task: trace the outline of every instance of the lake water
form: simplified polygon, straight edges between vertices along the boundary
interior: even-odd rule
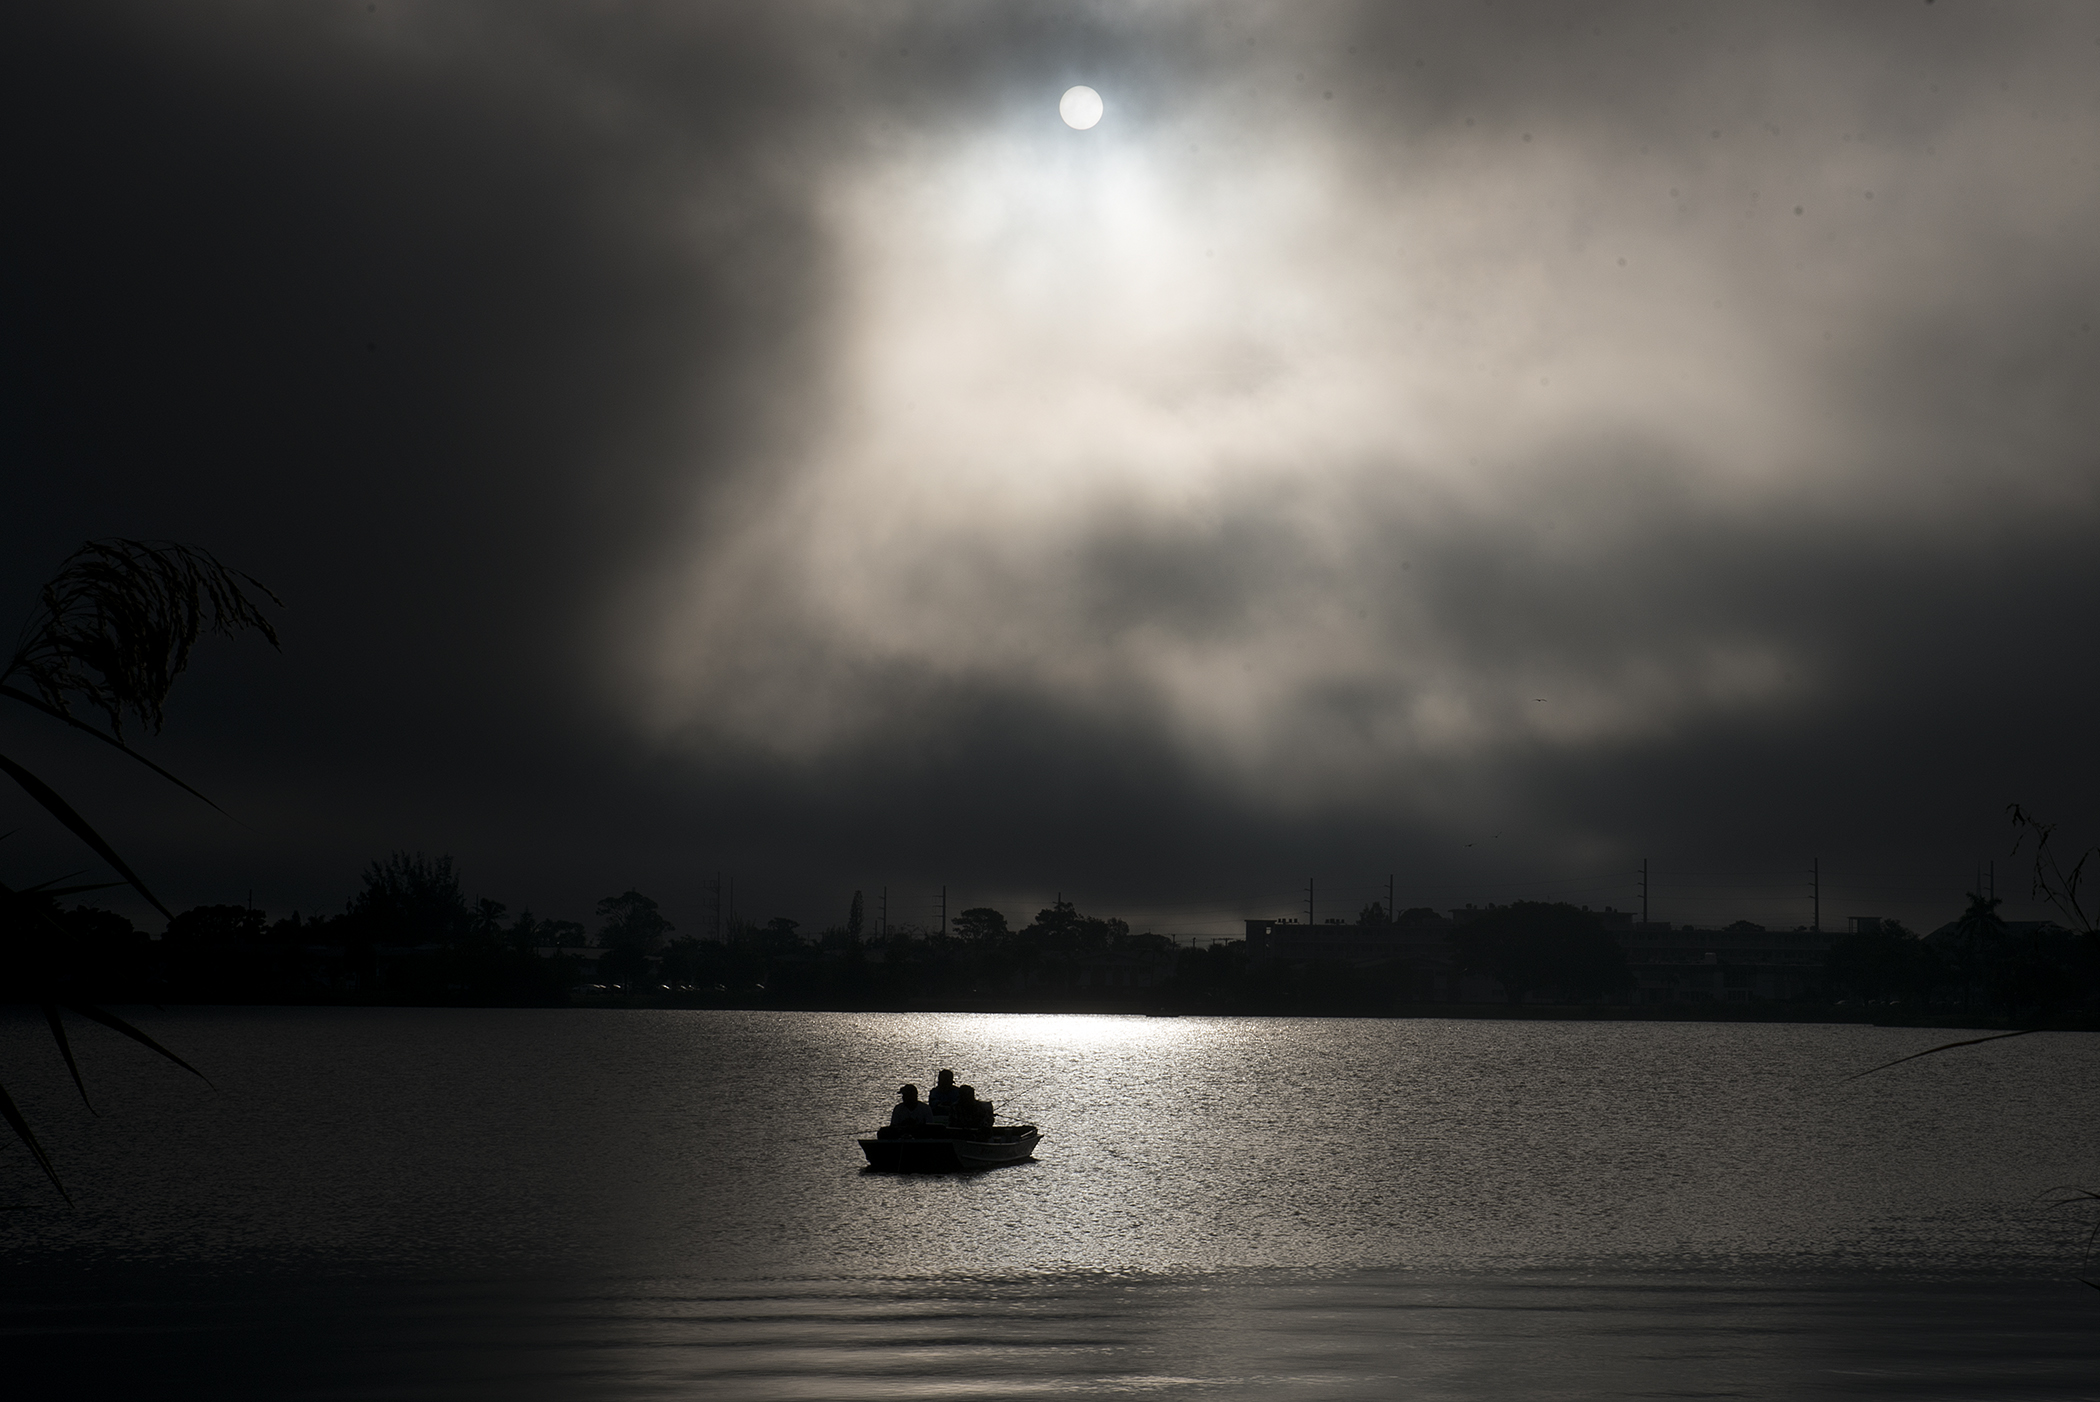
[[[2049,1205],[2051,1189],[2100,1181],[2100,1038],[2055,1033],[1947,1054],[1847,1084],[1842,1076],[1961,1034],[1829,1026],[550,1010],[138,1009],[138,1020],[213,1077],[214,1090],[93,1028],[76,1033],[100,1119],[81,1109],[36,1019],[0,1017],[0,1063],[79,1204],[60,1206],[13,1145],[0,1154],[0,1314],[8,1371],[36,1396],[348,1398],[993,1398],[1107,1394],[1173,1397],[2100,1397],[2100,1294],[2078,1282],[2092,1216]],[[941,1065],[1047,1133],[1036,1162],[967,1177],[873,1175],[852,1140],[886,1114],[900,1080],[928,1083]]]

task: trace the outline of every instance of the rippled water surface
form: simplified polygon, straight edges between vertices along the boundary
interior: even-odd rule
[[[2100,1396],[2100,1295],[2080,1285],[2081,1223],[2045,1202],[2051,1188],[2100,1179],[2099,1038],[2051,1034],[1940,1056],[1847,1084],[1841,1077],[1956,1034],[1822,1026],[585,1011],[177,1009],[138,1016],[214,1079],[214,1091],[109,1039],[81,1039],[102,1118],[88,1118],[31,1020],[0,1020],[7,1082],[42,1130],[80,1206],[57,1206],[17,1150],[0,1156],[5,1311],[11,1355],[142,1395],[467,1397],[976,1396],[1102,1391],[1214,1396]],[[941,1065],[1047,1133],[1036,1162],[962,1178],[867,1173],[853,1138],[885,1114],[899,1080],[929,1081]]]

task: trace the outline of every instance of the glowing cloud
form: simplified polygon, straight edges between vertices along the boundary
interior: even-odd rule
[[[1818,687],[1820,660],[1758,609],[1643,570],[1658,523],[1715,551],[1784,506],[1841,529],[1887,510],[1887,464],[1909,445],[1829,392],[1869,348],[1809,332],[1820,323],[1878,324],[1889,289],[1885,248],[1903,240],[1912,309],[1925,269],[1950,289],[1975,250],[1916,150],[1846,151],[1843,171],[1820,170],[1775,128],[1684,153],[1652,153],[1608,124],[1563,125],[1551,139],[1457,123],[1351,142],[1309,88],[1289,110],[1233,97],[1063,143],[1022,124],[887,148],[827,187],[822,208],[841,283],[826,370],[805,430],[698,558],[656,651],[657,720],[809,758],[958,697],[1011,692],[1117,724],[1153,727],[1193,761],[1264,787],[1288,773],[1336,795],[1428,760],[1659,737],[1693,720],[1798,704]],[[1787,191],[1843,184],[1902,193],[1807,222]]]

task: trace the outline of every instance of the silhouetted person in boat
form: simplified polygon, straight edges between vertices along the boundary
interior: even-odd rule
[[[965,1085],[958,1088],[956,1104],[950,1115],[950,1125],[985,1130],[993,1128],[994,1109],[991,1102],[977,1100],[973,1087]]]
[[[937,1073],[937,1083],[927,1095],[927,1105],[933,1116],[950,1117],[958,1098],[958,1092],[952,1070],[944,1069]]]
[[[919,1100],[918,1089],[915,1084],[907,1083],[900,1088],[901,1103],[893,1109],[889,1123],[893,1127],[922,1126],[930,1122],[930,1114],[927,1106]]]

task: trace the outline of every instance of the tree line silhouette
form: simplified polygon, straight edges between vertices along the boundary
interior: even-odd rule
[[[652,898],[632,888],[598,901],[592,924],[515,912],[493,898],[468,900],[452,857],[396,852],[369,864],[341,913],[275,917],[241,905],[204,905],[178,913],[157,940],[117,914],[44,896],[48,916],[68,937],[43,944],[43,961],[25,972],[42,986],[104,1001],[299,1002],[543,1005],[621,1001],[706,1006],[877,1008],[1083,1008],[1230,1013],[1387,1014],[1452,998],[1436,982],[1456,971],[1512,1006],[1628,1007],[1637,983],[1621,947],[1593,913],[1564,903],[1522,902],[1489,908],[1460,926],[1425,908],[1390,916],[1374,903],[1354,923],[1369,932],[1439,936],[1435,957],[1399,939],[1386,960],[1262,956],[1238,939],[1190,947],[1057,900],[1020,926],[992,907],[966,909],[944,930],[914,926],[868,931],[857,895],[845,921],[806,937],[797,920],[729,921],[708,938],[681,933]],[[1974,896],[1961,920],[1923,938],[1894,923],[1834,939],[1807,1008],[1959,1012],[2008,1017],[2084,1014],[2100,1007],[2100,946],[2091,935],[2041,921],[2007,925],[1993,900]]]
[[[20,974],[43,984],[111,1000],[199,1002],[366,1002],[552,1004],[566,1003],[582,976],[583,957],[543,953],[550,948],[599,946],[599,962],[631,982],[649,972],[648,955],[671,928],[651,899],[631,889],[598,902],[596,939],[580,922],[542,918],[486,897],[468,901],[452,857],[396,852],[367,866],[358,889],[338,914],[270,914],[244,905],[200,905],[174,915],[158,940],[119,914],[86,905],[60,911],[56,898],[44,896],[45,917],[67,936],[44,943]]]

